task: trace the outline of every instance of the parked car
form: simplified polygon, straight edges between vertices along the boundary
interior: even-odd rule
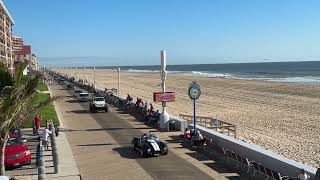
[[[22,137],[22,134],[20,129],[18,128],[14,128],[10,130],[9,134],[9,138],[16,138],[20,140],[24,143],[26,142],[26,139]]]
[[[59,82],[61,85],[65,85],[66,83],[66,81],[62,79],[61,78]]]
[[[81,90],[75,90],[74,92],[74,96],[76,97],[80,96],[78,95],[84,91]]]
[[[106,112],[108,112],[108,107],[106,102],[105,101],[104,97],[94,97],[93,99],[92,97],[92,102],[90,102],[90,112],[96,112],[100,110],[102,110]]]
[[[31,164],[31,162],[32,156],[28,147],[29,146],[24,145],[22,141],[20,139],[16,138],[9,138],[9,140],[7,142],[5,149],[5,161],[4,161],[6,169],[7,168],[11,168],[29,164]]]
[[[164,142],[160,141],[158,137],[154,135],[149,135],[145,136],[140,137],[142,138],[136,137],[134,137],[132,141],[133,147],[133,149],[139,152],[142,157],[157,156],[163,155],[167,155],[168,153],[168,148],[166,144]]]
[[[92,99],[89,94],[90,93],[83,92],[81,94],[80,92],[78,98],[79,102],[87,102],[91,100]]]
[[[68,90],[73,89],[74,86],[71,84],[69,83],[65,85],[65,88]]]

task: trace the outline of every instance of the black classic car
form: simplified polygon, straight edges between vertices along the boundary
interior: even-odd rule
[[[142,157],[158,156],[163,155],[167,155],[168,153],[168,149],[167,145],[163,142],[159,140],[159,138],[154,135],[144,135],[140,138],[141,137],[134,137],[132,141],[133,146],[134,150],[138,151]]]

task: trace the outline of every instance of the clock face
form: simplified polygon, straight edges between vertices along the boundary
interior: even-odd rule
[[[192,99],[195,99],[199,98],[199,97],[201,93],[200,89],[196,87],[192,87],[191,89],[190,87],[189,94]]]

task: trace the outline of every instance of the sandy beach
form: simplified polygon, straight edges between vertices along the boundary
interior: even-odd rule
[[[171,91],[176,92],[176,102],[168,103],[168,109],[169,113],[177,116],[179,113],[192,115],[192,103],[187,94],[187,90],[190,83],[195,80],[199,83],[202,89],[202,94],[198,102],[197,109],[198,116],[208,116],[218,118],[237,125],[238,138],[244,141],[256,144],[266,149],[294,160],[316,167],[320,166],[320,87],[318,86],[274,83],[216,78],[186,76],[169,74],[167,78],[167,91]],[[134,97],[134,102],[136,97],[142,98],[145,101],[152,102],[157,109],[160,109],[160,103],[154,103],[152,100],[153,93],[161,90],[160,85],[160,77],[159,73],[137,73],[121,72],[121,95],[124,97],[129,94]],[[99,70],[96,70],[96,86],[102,88],[117,88],[117,72],[110,70]],[[56,71],[83,79],[87,79],[93,83],[93,70],[85,69],[77,70],[54,69]]]

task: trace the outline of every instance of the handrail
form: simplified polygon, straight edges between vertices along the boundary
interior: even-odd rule
[[[196,116],[198,125],[203,126],[209,129],[213,129],[221,133],[227,133],[229,136],[231,132],[236,139],[237,134],[236,129],[236,125],[214,118],[201,116]],[[183,119],[187,120],[188,123],[192,123],[193,121],[194,116],[189,115],[179,114],[179,117]],[[214,122],[216,122],[217,125],[216,126]]]

